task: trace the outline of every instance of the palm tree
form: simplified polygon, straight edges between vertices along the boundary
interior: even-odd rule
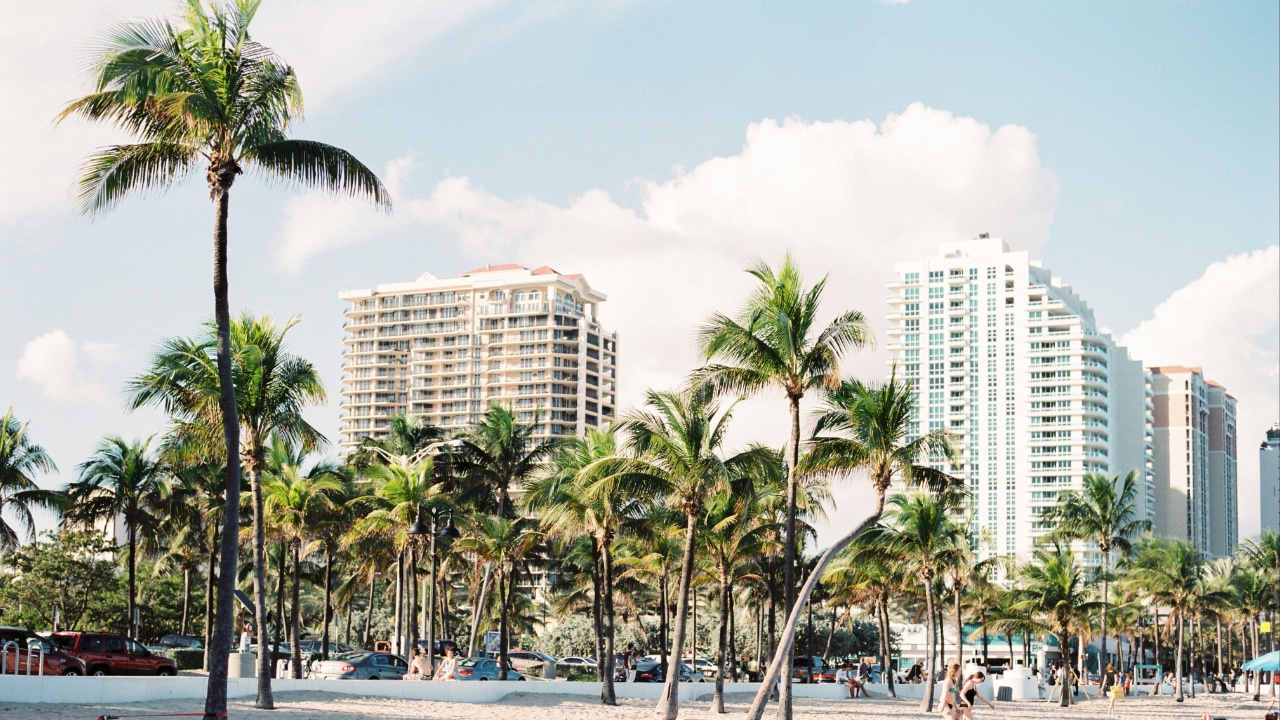
[[[685,516],[685,534],[672,643],[673,652],[666,670],[666,685],[656,710],[667,720],[676,720],[679,708],[678,685],[695,560],[697,522],[708,494],[724,487],[750,463],[763,461],[762,453],[749,451],[722,460],[721,453],[733,407],[721,408],[707,385],[674,392],[648,391],[644,408],[635,410],[623,420],[620,430],[627,436],[634,459],[627,459],[619,471],[646,474],[665,489],[669,504]]]
[[[34,443],[28,434],[28,425],[17,421],[11,406],[0,419],[0,552],[16,550],[20,542],[20,529],[30,541],[35,541],[35,527],[33,509],[61,510],[66,506],[64,493],[39,488],[34,479],[39,472],[56,472],[56,465],[41,446]],[[5,518],[7,512],[11,512],[21,528],[12,527]]]
[[[887,530],[882,539],[891,553],[905,563],[909,573],[919,577],[925,597],[926,629],[928,641],[925,690],[922,708],[927,712],[932,712],[934,697],[935,660],[938,650],[935,646],[937,609],[935,604],[934,583],[940,572],[954,559],[957,545],[968,542],[962,530],[953,523],[950,517],[953,505],[945,494],[941,498],[926,494],[899,494],[889,500],[891,507],[885,518]]]
[[[1027,612],[1036,617],[1041,629],[1052,634],[1057,638],[1063,659],[1063,673],[1069,668],[1068,647],[1072,633],[1087,626],[1087,616],[1098,609],[1100,603],[1093,600],[1082,569],[1069,545],[1054,542],[1051,547],[1036,548],[1031,562],[1019,567],[1015,592],[1017,599],[1011,608],[1016,611]],[[1068,707],[1071,701],[1070,684],[1064,675],[1061,706]]]
[[[1107,620],[1112,549],[1119,550],[1125,557],[1132,551],[1131,539],[1152,529],[1151,521],[1138,518],[1137,494],[1140,490],[1137,471],[1130,471],[1126,476],[1113,479],[1101,474],[1088,474],[1082,478],[1082,488],[1078,491],[1065,491],[1059,494],[1058,503],[1046,515],[1046,522],[1055,523],[1054,535],[1067,540],[1083,540],[1095,542],[1103,556],[1102,578],[1102,629],[1101,664],[1107,663]]]
[[[708,365],[698,372],[699,379],[730,395],[754,395],[771,388],[781,390],[787,398],[791,422],[788,460],[788,487],[783,579],[785,610],[804,606],[804,600],[796,602],[794,585],[797,505],[797,476],[801,439],[800,402],[811,391],[833,389],[840,384],[840,354],[871,342],[871,334],[863,315],[856,311],[845,311],[819,331],[817,319],[826,278],[807,288],[798,267],[788,255],[776,271],[762,261],[748,271],[759,283],[735,319],[717,312],[699,330],[699,341],[704,359],[723,363]],[[787,650],[782,655],[781,718],[790,720],[792,713],[790,691],[793,632],[784,631],[781,644]]]
[[[203,2],[188,2],[186,16],[176,25],[164,19],[124,23],[106,30],[89,74],[93,92],[70,103],[58,119],[76,116],[113,126],[128,133],[137,142],[103,148],[87,160],[77,191],[82,208],[89,213],[105,212],[129,194],[165,189],[204,166],[207,186],[215,208],[214,247],[214,286],[218,376],[225,391],[219,399],[227,459],[239,455],[238,416],[233,387],[227,269],[229,194],[236,177],[248,168],[265,176],[348,196],[368,198],[389,209],[389,194],[376,175],[347,151],[320,142],[288,138],[287,133],[303,115],[302,95],[294,70],[268,48],[252,40],[248,31],[260,0],[225,0],[206,9]],[[226,507],[218,613],[205,713],[208,718],[225,712],[227,656],[231,647],[232,600],[240,466],[227,462]],[[272,706],[267,683],[268,696],[258,698],[259,708]]]
[[[98,522],[113,524],[118,517],[125,526],[127,553],[127,625],[131,636],[137,637],[137,624],[135,619],[137,547],[143,535],[151,538],[157,522],[157,511],[169,490],[163,465],[149,452],[150,438],[130,444],[117,436],[103,441],[90,459],[79,465],[80,478],[68,486],[67,492],[72,508],[64,515],[69,522],[89,527]]]
[[[267,628],[265,533],[261,480],[268,438],[274,435],[284,442],[310,452],[326,441],[302,416],[303,407],[324,401],[325,395],[319,373],[309,361],[288,352],[284,337],[298,322],[297,315],[279,327],[272,318],[243,315],[234,320],[229,330],[234,402],[245,442],[238,443],[240,460],[249,475],[253,513],[252,538],[255,623],[259,630],[257,708],[273,708],[270,678],[270,655],[267,651]],[[216,355],[221,352],[217,328],[208,325],[206,335],[198,339],[172,338],[164,341],[149,370],[129,383],[131,407],[160,406],[175,422],[170,434],[177,438],[189,437],[208,445],[222,417],[222,378]],[[224,530],[220,576],[225,584],[235,577],[235,563],[224,556],[238,552]],[[239,523],[239,504],[233,509],[227,506],[224,529],[229,517]],[[222,593],[233,588],[219,587],[218,622],[224,617]],[[220,645],[211,649],[213,674],[222,651]],[[239,474],[235,492],[227,495],[239,498]],[[229,534],[236,535],[234,525]]]
[[[1169,624],[1177,623],[1177,649],[1175,659],[1175,700],[1182,703],[1184,625],[1205,589],[1206,564],[1203,557],[1189,542],[1160,538],[1146,540],[1137,549],[1125,581],[1149,597],[1156,606],[1169,609]]]
[[[472,532],[455,542],[456,547],[473,553],[490,563],[496,568],[498,581],[499,643],[499,680],[507,680],[510,633],[509,613],[520,568],[543,540],[543,534],[535,529],[537,524],[530,518],[507,519],[500,516],[491,516],[480,515],[475,518]]]
[[[265,464],[265,477],[262,488],[265,511],[269,512],[287,544],[291,555],[291,587],[289,631],[292,675],[296,679],[301,679],[300,619],[301,611],[299,595],[301,579],[301,562],[304,544],[312,538],[322,513],[335,505],[329,495],[339,493],[344,489],[338,465],[321,461],[305,472],[301,469],[308,453],[287,446],[277,438],[272,438]]]
[[[875,532],[863,534],[828,565],[823,574],[822,583],[829,588],[832,603],[838,605],[847,604],[851,610],[854,605],[866,604],[876,617],[879,639],[878,655],[889,697],[896,697],[893,673],[889,671],[892,656],[890,644],[891,636],[889,613],[892,601],[904,591],[905,577],[904,566]],[[825,655],[829,655],[830,641]],[[836,628],[833,622],[832,637]]]
[[[559,441],[555,439],[535,440],[536,423],[523,424],[518,421],[514,412],[497,404],[491,404],[478,423],[458,438],[449,458],[452,472],[476,486],[486,486],[497,495],[497,516],[504,517],[511,508],[509,493],[512,485],[518,485],[538,475],[555,450]],[[486,567],[476,607],[484,606],[488,590],[490,570]],[[468,645],[468,654],[473,654],[479,617],[479,613],[474,613]]]
[[[941,491],[951,488],[958,482],[955,478],[925,463],[955,459],[956,453],[950,435],[941,429],[916,437],[912,431],[916,416],[916,396],[911,382],[899,383],[894,371],[885,384],[865,384],[855,380],[846,381],[829,394],[817,417],[809,449],[799,468],[800,475],[812,474],[845,477],[864,472],[870,475],[876,499],[871,515],[825,551],[801,589],[796,604],[790,611],[779,643],[748,715],[750,720],[760,720],[772,686],[790,655],[790,643],[799,625],[801,612],[828,563],[864,531],[879,522],[888,490],[896,477],[907,486],[922,486]]]

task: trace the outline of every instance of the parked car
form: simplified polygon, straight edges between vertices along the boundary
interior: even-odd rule
[[[61,649],[55,644],[23,628],[4,626],[0,628],[0,647],[5,647],[3,672],[26,674],[38,675],[42,673],[46,675],[81,676],[86,675],[86,666],[82,660]],[[39,664],[40,653],[43,649],[44,654],[43,665]]]
[[[568,656],[558,660],[558,664],[563,665],[584,666],[594,669],[597,665],[595,659],[586,657],[576,656]]]
[[[82,660],[86,667],[87,674],[98,676],[113,675],[148,675],[173,676],[177,674],[176,663],[170,658],[153,653],[138,642],[129,637],[113,633],[60,631],[52,634],[50,638],[59,648]]]
[[[334,679],[401,680],[408,671],[408,664],[403,658],[389,653],[361,650],[338,654],[329,660],[315,663],[312,667],[311,679]]]
[[[793,659],[793,681],[802,683],[819,682],[818,677],[826,667],[822,658],[817,656],[795,656]]]
[[[635,682],[662,682],[664,669],[662,665],[659,661],[645,658],[638,661],[636,671]],[[627,678],[627,670],[620,665],[615,668],[614,678],[616,682],[624,682]]]
[[[204,638],[199,636],[169,634],[162,636],[156,645],[162,648],[204,650]]]
[[[499,680],[499,666],[497,660],[489,658],[473,657],[461,659],[458,663],[457,672],[458,680],[481,681]],[[525,681],[526,679],[521,673],[513,669],[508,669],[507,680],[512,681]]]
[[[553,657],[536,651],[516,650],[510,650],[508,653],[508,659],[510,666],[522,672],[526,672],[529,666],[536,663],[559,662]]]
[[[446,639],[437,639],[435,642],[435,649],[434,656],[443,657],[447,649],[452,648],[457,656],[461,656],[461,650],[455,641]],[[427,646],[426,640],[420,640],[416,644],[425,653]]]
[[[305,639],[299,641],[300,651],[304,658],[315,658],[321,655],[323,647],[323,639]],[[355,651],[357,648],[338,641],[330,640],[329,645],[329,653],[331,657],[344,653]],[[289,649],[289,644],[282,644],[282,654],[289,655],[285,650]]]

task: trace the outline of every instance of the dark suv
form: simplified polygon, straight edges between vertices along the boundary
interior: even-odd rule
[[[820,676],[826,666],[822,658],[815,656],[794,656],[793,661],[793,681],[803,683],[816,683],[821,681]]]
[[[204,638],[200,636],[181,635],[172,634],[161,637],[157,645],[164,648],[204,650]]]
[[[172,659],[152,653],[135,640],[119,634],[92,632],[55,632],[49,638],[65,651],[81,659],[86,664],[88,675],[149,675],[172,676],[177,675],[176,664]]]
[[[15,672],[15,665],[18,673],[36,675],[43,673],[38,663],[41,650],[44,650],[43,674],[68,676],[85,675],[87,666],[80,659],[60,649],[53,643],[44,639],[25,629],[14,627],[0,627],[0,646],[4,651],[0,655],[3,659],[3,666],[0,666],[0,674]]]

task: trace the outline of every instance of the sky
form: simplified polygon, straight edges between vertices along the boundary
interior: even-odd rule
[[[394,194],[392,213],[245,175],[231,191],[231,308],[302,320],[289,334],[291,348],[317,363],[334,400],[307,413],[324,434],[336,440],[343,308],[337,292],[509,261],[579,273],[608,295],[601,321],[620,332],[620,400],[632,405],[648,387],[670,387],[697,365],[691,330],[713,310],[735,310],[750,286],[744,267],[792,253],[812,280],[828,276],[827,314],[856,307],[883,337],[886,283],[894,261],[931,254],[939,243],[988,232],[1040,259],[1089,302],[1099,322],[1148,364],[1200,365],[1240,400],[1240,474],[1257,477],[1257,443],[1280,415],[1280,21],[1276,2],[1005,2],[837,0],[811,3],[533,0],[529,1],[264,0],[253,33],[294,65],[307,99],[307,118],[293,134],[345,147],[379,173]],[[95,147],[128,140],[110,129],[52,119],[68,101],[88,91],[82,71],[97,34],[111,22],[175,12],[177,4],[158,0],[50,0],[7,9],[0,42],[14,61],[0,64],[0,94],[15,99],[0,115],[6,170],[0,177],[0,406],[11,405],[60,467],[40,482],[59,488],[105,436],[146,437],[164,429],[158,412],[126,412],[122,388],[165,337],[195,334],[211,315],[211,205],[198,176],[166,194],[134,198],[96,219],[79,215],[72,200],[77,166]],[[783,398],[765,395],[738,407],[734,441],[786,442]],[[820,542],[855,523],[865,487],[841,486]],[[885,373],[884,352],[872,347],[845,359],[846,372],[871,379]]]

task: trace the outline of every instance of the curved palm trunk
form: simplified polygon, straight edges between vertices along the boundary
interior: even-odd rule
[[[491,564],[486,563],[482,580],[473,609],[468,644],[468,656],[474,656],[480,618],[482,611],[486,603],[492,568]]]
[[[726,661],[726,652],[728,641],[728,628],[730,620],[729,605],[729,574],[727,568],[721,566],[720,573],[719,602],[720,600],[719,617],[720,624],[719,629],[717,664],[718,670],[716,674],[715,688],[711,704],[711,712],[725,714],[723,699]]]
[[[797,484],[796,469],[799,458],[800,430],[799,397],[789,397],[791,430],[787,468],[787,509],[784,560],[784,610],[790,614],[797,607],[803,606],[804,602],[797,602],[795,595],[796,528],[797,518]],[[793,715],[793,704],[791,691],[793,654],[791,649],[794,643],[795,634],[784,631],[782,645],[786,650],[782,658],[778,716],[780,720],[791,720]]]
[[[789,613],[782,632],[781,642],[777,645],[770,663],[761,680],[761,686],[747,715],[748,720],[761,720],[772,685],[777,681],[784,666],[790,672],[790,650],[800,621],[801,611],[816,587],[824,569],[835,555],[842,551],[863,532],[878,522],[883,511],[884,491],[878,491],[876,505],[873,513],[849,533],[826,550],[820,558],[800,591],[796,604]],[[691,523],[689,533],[693,527]]]
[[[927,654],[925,687],[921,707],[926,712],[932,712],[934,705],[937,646],[938,642],[937,633],[937,621],[932,576],[927,574],[923,581],[926,603],[927,629]]]
[[[229,657],[232,642],[234,616],[233,597],[238,558],[236,538],[239,526],[240,486],[241,482],[239,425],[232,374],[227,268],[227,225],[230,183],[234,178],[234,172],[219,172],[211,165],[211,175],[226,179],[213,195],[215,203],[214,258],[214,280],[216,343],[216,359],[220,385],[219,407],[221,411],[226,462],[225,503],[215,621],[208,653],[209,674],[205,701],[204,720],[214,720],[225,716],[227,705],[227,684]]]
[[[613,576],[611,546],[611,538],[606,535],[601,541],[601,554],[604,590],[603,603],[605,668],[602,685],[602,702],[607,705],[617,705],[614,683],[614,671],[616,660],[615,635],[615,618]]]
[[[191,595],[191,577],[192,569],[188,566],[183,568],[183,595],[182,610],[180,624],[180,634],[184,635],[188,634],[188,629]]]
[[[657,712],[665,720],[676,720],[679,710],[678,685],[686,629],[690,590],[693,572],[696,535],[696,511],[691,503],[685,507],[686,517],[685,545],[683,553],[672,642],[673,651],[668,661],[663,693],[657,705]]]
[[[364,626],[362,634],[362,646],[367,649],[371,648],[370,638],[371,632],[371,621],[375,598],[376,582],[376,573],[370,575],[369,586],[369,591],[365,616]]]
[[[301,579],[300,570],[300,551],[299,544],[296,540],[293,544],[291,564],[292,570],[292,581],[290,601],[290,626],[289,630],[290,642],[290,657],[291,677],[295,679],[301,679],[300,628],[301,627],[300,584]]]
[[[264,504],[262,496],[261,479],[262,451],[261,439],[250,433],[248,440],[252,451],[248,467],[253,511],[252,530],[253,580],[255,619],[258,642],[257,664],[258,668],[256,709],[274,709],[271,679],[272,656],[268,650],[266,629],[268,625],[266,597],[266,580],[265,575],[266,553],[265,549]]]
[[[1179,612],[1177,631],[1177,651],[1175,657],[1175,701],[1180,703],[1184,701],[1184,696],[1182,687],[1183,669],[1183,650],[1184,646],[1183,629],[1183,620]]]

